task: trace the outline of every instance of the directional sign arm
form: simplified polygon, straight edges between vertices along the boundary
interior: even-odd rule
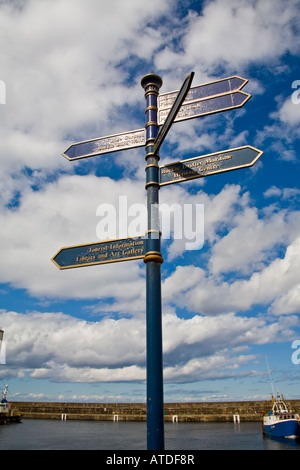
[[[154,148],[154,153],[158,152],[160,147],[177,115],[181,106],[184,101],[189,90],[194,76],[194,72],[191,72],[185,79],[181,88],[179,91],[174,103],[173,104],[163,125],[160,129],[155,141]]]
[[[208,98],[204,98],[189,102],[184,102],[176,117],[174,122],[177,122],[190,119],[212,114],[234,109],[242,107],[251,97],[251,95],[242,91],[236,91],[215,96]],[[159,110],[159,124],[163,124],[165,122],[168,109]]]
[[[195,72],[191,72],[186,78],[180,90],[159,95],[158,112],[158,123],[160,127],[155,143],[155,147],[154,151],[157,153],[173,122],[177,122],[206,115],[220,112],[240,107],[244,105],[251,96],[241,90],[249,80],[236,76],[234,76],[198,86],[190,87]],[[144,146],[145,144],[145,128],[93,139],[72,144],[66,149],[62,155],[70,161]]]
[[[248,82],[248,80],[237,76],[233,76],[204,84],[196,86],[191,87],[185,99],[184,104],[188,102],[203,99],[207,99],[217,95],[228,93],[241,90]],[[159,109],[170,109],[176,98],[178,91],[164,93],[159,95]]]
[[[53,263],[60,269],[65,269],[102,264],[131,260],[142,259],[144,258],[145,250],[145,241],[144,237],[136,237],[132,238],[111,240],[83,245],[74,246],[61,248],[52,259]]]
[[[237,148],[193,158],[162,166],[159,170],[159,182],[160,186],[189,180],[238,169],[252,166],[259,159],[263,152],[251,146],[246,146]]]
[[[75,143],[69,146],[62,155],[69,160],[75,160],[119,151],[144,146],[145,144],[145,129],[140,129],[132,131],[108,136]]]

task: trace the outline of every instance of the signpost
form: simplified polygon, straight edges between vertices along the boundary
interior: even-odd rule
[[[174,122],[176,122],[214,113],[241,107],[250,99],[251,95],[240,91],[249,81],[237,76],[231,77],[202,85],[192,87],[186,97],[182,107]],[[163,124],[178,92],[167,93],[161,94],[159,98],[159,125]]]
[[[248,101],[251,96],[241,90],[248,80],[235,76],[191,88],[194,73],[190,72],[179,91],[158,95],[163,80],[157,75],[150,74],[143,77],[141,84],[145,91],[146,109],[145,113],[146,117],[145,129],[137,130],[72,144],[63,154],[69,161],[144,146],[146,153],[146,177],[148,229],[144,237],[110,240],[64,248],[60,249],[52,259],[53,263],[60,269],[65,269],[139,259],[143,259],[146,265],[146,324],[147,354],[147,450],[164,450],[163,377],[161,283],[161,265],[163,261],[161,250],[161,234],[159,224],[159,188],[165,185],[216,174],[222,172],[252,166],[263,153],[250,145],[185,160],[159,167],[159,150],[173,122],[185,120],[240,107]]]
[[[192,87],[190,89],[185,99],[185,103],[201,99],[209,98],[218,95],[240,90],[248,83],[248,80],[237,76],[233,76],[227,78]],[[160,110],[166,108],[171,108],[174,101],[175,101],[178,91],[164,93],[159,95],[158,102],[158,106]]]
[[[160,186],[189,180],[201,177],[212,175],[223,172],[249,167],[253,165],[259,159],[262,154],[261,151],[251,146],[245,146],[237,148],[215,153],[193,158],[162,166],[159,170],[159,178]]]
[[[75,160],[90,157],[133,148],[145,146],[145,129],[141,129],[133,131],[90,140],[73,144],[67,148],[62,155],[69,160]]]
[[[240,107],[244,105],[252,95],[239,91],[244,87],[248,80],[235,76],[190,88],[194,74],[192,71],[186,78],[182,86],[180,91],[165,93],[158,96],[158,121],[159,125],[163,125],[168,117],[168,121],[159,131],[160,136],[157,141],[155,151],[157,152],[161,143],[166,136],[172,123]],[[72,144],[66,149],[62,155],[70,161],[91,157],[133,148],[143,147],[145,145],[146,133],[145,128],[98,138]],[[175,103],[176,98],[178,99],[173,111],[172,107]]]
[[[82,245],[61,248],[52,260],[60,270],[85,266],[89,266],[130,260],[143,259],[145,252],[145,239],[141,237],[134,237],[136,238],[118,239],[105,241]]]
[[[201,99],[184,103],[183,104],[174,122],[177,122],[216,113],[241,107],[250,99],[251,95],[241,91],[234,91],[234,92]],[[159,123],[162,124],[166,118],[169,109],[163,109],[159,111]]]

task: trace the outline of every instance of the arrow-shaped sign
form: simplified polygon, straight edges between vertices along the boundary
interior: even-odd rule
[[[174,122],[177,122],[189,119],[233,109],[241,107],[251,98],[251,95],[241,91],[237,91],[225,94],[189,102],[184,102]],[[159,124],[163,124],[168,113],[168,109],[164,109],[158,112],[159,118]]]
[[[88,244],[61,248],[58,252],[52,259],[55,265],[60,269],[65,269],[102,264],[124,261],[129,260],[143,259],[145,252],[145,238],[141,237],[136,237],[134,238],[120,239],[104,241]]]
[[[208,98],[218,95],[226,93],[230,93],[234,91],[238,91],[242,89],[248,82],[248,80],[237,76],[233,76],[226,78],[222,79],[197,86],[191,87],[185,99],[185,103],[201,99]],[[158,101],[159,105],[158,106],[160,110],[167,108],[170,109],[175,101],[178,91],[164,93],[159,95]]]
[[[212,175],[219,173],[228,171],[252,166],[259,159],[263,152],[251,146],[246,146],[210,154],[181,161],[163,166],[159,168],[159,182],[160,186],[185,181],[196,178]]]
[[[191,72],[185,79],[180,90],[179,91],[171,108],[162,126],[159,131],[154,144],[154,153],[157,153],[171,126],[174,121],[187,94],[191,86],[192,81],[194,76],[194,72]]]
[[[159,133],[160,137],[157,136],[157,152],[172,123],[240,107],[244,105],[252,95],[240,91],[249,80],[236,76],[234,76],[209,83],[190,88],[193,71],[185,80],[181,90],[159,95],[158,123],[161,127]],[[69,146],[62,155],[69,160],[75,160],[114,152],[129,149],[141,147],[145,146],[145,128],[93,139],[81,142],[75,143]],[[175,107],[174,103],[178,96],[178,101]],[[185,97],[182,102],[181,97]],[[166,122],[166,127],[162,126]],[[171,108],[174,104],[174,110]]]
[[[145,129],[141,129],[132,131],[108,136],[71,144],[62,155],[69,160],[74,160],[118,151],[145,146]]]

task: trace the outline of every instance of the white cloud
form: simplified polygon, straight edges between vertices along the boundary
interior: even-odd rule
[[[246,311],[257,305],[270,305],[269,311],[277,315],[299,312],[299,303],[296,295],[300,284],[299,269],[300,257],[300,238],[297,238],[288,246],[284,257],[275,259],[259,271],[251,273],[248,278],[235,280],[225,280],[217,276],[214,276],[200,268],[193,266],[178,266],[174,272],[163,282],[163,297],[166,304],[176,305],[181,308],[185,308],[192,312],[196,312],[205,315],[218,315],[232,311]],[[289,302],[285,304],[289,294],[292,294]]]
[[[0,28],[2,33],[0,57],[1,67],[1,79],[6,83],[6,105],[1,107],[1,138],[0,163],[5,179],[25,167],[36,169],[70,169],[70,165],[60,155],[70,143],[124,131],[131,130],[135,123],[133,119],[127,130],[128,120],[121,111],[124,104],[135,104],[137,99],[143,106],[143,91],[139,82],[144,71],[137,72],[138,79],[130,80],[125,63],[134,57],[137,62],[151,59],[153,52],[161,40],[159,29],[155,30],[150,24],[169,10],[170,1],[161,2],[154,0],[150,3],[131,0],[124,2],[113,0],[109,2],[96,0],[62,0],[58,2],[30,0],[18,8],[17,2],[2,2],[0,6]],[[118,68],[123,61],[126,67]],[[141,111],[141,122],[143,122],[143,111]]]
[[[144,189],[142,185],[132,185],[132,180],[113,181],[108,178],[99,178],[93,176],[66,175],[51,183],[45,185],[44,189],[39,191],[29,190],[21,197],[19,206],[12,210],[2,209],[0,218],[3,229],[0,234],[1,244],[2,268],[0,277],[2,282],[8,282],[17,287],[26,289],[34,296],[77,298],[100,298],[104,296],[112,296],[117,291],[120,298],[135,295],[142,290],[140,272],[145,264],[131,261],[131,280],[125,274],[129,268],[127,263],[119,263],[117,267],[108,265],[60,272],[50,260],[61,247],[97,242],[96,227],[99,219],[96,215],[97,206],[104,201],[118,207],[119,193],[128,196],[128,205],[144,199]]]
[[[270,308],[270,312],[279,315],[283,313],[288,314],[300,314],[300,283],[299,283],[287,290],[287,292],[274,301]]]
[[[177,17],[173,1],[110,0],[59,0],[31,0],[24,2],[2,2],[0,7],[1,51],[1,79],[6,83],[7,101],[1,108],[0,152],[1,186],[0,232],[1,282],[23,289],[40,299],[96,299],[85,311],[100,316],[100,321],[88,322],[57,313],[29,313],[2,312],[0,319],[6,333],[7,353],[11,366],[3,374],[70,382],[145,381],[145,267],[142,261],[60,272],[49,260],[61,247],[96,241],[97,206],[105,202],[118,206],[119,195],[128,195],[128,204],[145,203],[143,154],[135,152],[114,155],[114,163],[126,175],[121,181],[92,175],[81,176],[74,174],[77,167],[61,157],[61,152],[72,142],[142,127],[144,120],[144,101],[139,79],[154,65],[163,72],[163,91],[177,89],[184,74],[194,68],[197,74],[197,83],[206,82],[224,72],[241,74],[251,64],[277,67],[280,54],[298,52],[297,29],[298,1],[269,0],[247,1],[230,0],[225,4],[220,0],[204,2],[201,15],[192,10],[185,18]],[[299,313],[299,226],[299,213],[290,209],[281,210],[278,202],[257,210],[250,201],[250,194],[237,185],[227,185],[217,195],[204,192],[204,180],[198,180],[189,194],[190,184],[167,187],[161,192],[161,203],[199,203],[205,205],[205,246],[185,263],[170,274],[171,265],[163,268],[165,379],[170,382],[235,377],[245,373],[256,375],[256,371],[240,372],[240,368],[254,363],[256,356],[243,348],[253,344],[265,344],[290,339],[298,323],[293,314]],[[205,124],[176,125],[169,135],[169,142],[180,156],[185,152],[217,151],[230,141],[232,146],[243,145],[249,131],[235,129],[235,117],[224,115],[215,126],[215,120],[206,117]],[[277,111],[269,116],[276,122],[257,134],[257,140],[273,139],[270,144],[287,161],[296,157],[292,139],[299,137],[299,105],[277,97]],[[274,185],[263,193],[266,198],[274,197],[286,202],[298,197],[299,189],[290,187],[280,188]],[[163,246],[169,261],[181,256],[185,250],[185,240],[172,240]],[[268,316],[248,317],[233,313],[247,310],[256,305],[268,306]],[[262,95],[268,89],[258,81],[253,81],[247,91]],[[176,316],[176,307],[189,311],[185,319]],[[91,170],[103,169],[109,160],[104,159]],[[282,256],[277,250],[278,246],[287,251]],[[174,159],[171,152],[164,160]],[[235,275],[232,280],[227,274],[233,271]],[[244,117],[241,110],[236,117]]]
[[[286,200],[290,200],[299,196],[300,192],[299,188],[288,188],[288,187],[281,189],[273,185],[269,188],[263,193],[264,197],[268,198],[272,198],[273,197],[279,199]]]
[[[165,187],[161,193],[161,204],[167,204],[170,208],[174,204],[187,204],[194,206],[201,203],[204,207],[204,226],[196,218],[196,211],[192,212],[194,218],[193,222],[194,226],[193,230],[200,241],[204,227],[204,246],[214,243],[219,237],[218,233],[225,226],[231,226],[234,211],[238,205],[243,208],[247,203],[248,199],[248,194],[240,195],[241,188],[237,185],[227,185],[216,195],[209,195],[200,189],[195,195],[188,192],[188,184],[184,187],[172,187],[174,186]],[[172,239],[171,243],[167,246],[168,259],[172,260],[178,256],[182,255],[186,250],[187,239],[183,237],[182,239]],[[199,249],[203,248],[200,245]],[[196,249],[195,254],[198,254]]]
[[[284,101],[280,107],[277,113],[274,113],[272,116],[275,118],[277,118],[282,122],[294,127],[298,126],[300,122],[300,103],[297,104],[293,103],[292,99],[292,95],[291,93],[291,97]]]
[[[6,361],[9,366],[29,369],[52,368],[53,363],[61,367],[67,363],[72,368],[93,368],[126,367],[136,363],[144,365],[145,357],[145,325],[143,320],[120,319],[120,320],[105,319],[99,322],[88,322],[60,313],[42,313],[36,312],[24,314],[2,311],[1,316],[1,325],[5,332],[6,352]]]
[[[56,382],[90,383],[109,382],[132,382],[145,380],[146,376],[145,369],[135,366],[131,366],[127,367],[110,369],[106,368],[101,369],[83,368],[77,368],[71,367],[67,364],[48,363],[46,368],[35,369],[30,375],[31,378],[36,379],[49,379]]]
[[[105,201],[118,209],[120,194],[128,196],[128,207],[138,201],[146,203],[143,185],[128,179],[119,181],[93,176],[65,175],[53,183],[49,183],[40,191],[29,190],[21,197],[19,206],[13,210],[3,209],[0,215],[1,226],[5,228],[0,234],[1,260],[2,265],[1,280],[19,288],[24,288],[32,295],[39,297],[58,298],[76,298],[105,299],[94,311],[111,312],[123,314],[140,315],[144,310],[145,286],[145,267],[142,261],[122,263],[63,271],[59,271],[50,260],[61,247],[96,242],[96,230],[98,219],[96,215],[97,206]],[[297,239],[300,224],[298,212],[278,211],[276,207],[266,208],[259,213],[250,203],[248,193],[241,194],[241,188],[236,185],[227,186],[217,195],[208,196],[202,189],[195,195],[190,194],[181,186],[163,192],[161,202],[172,204],[182,202],[193,204],[204,204],[205,212],[205,250],[212,248],[207,255],[208,267],[207,272],[195,266],[179,267],[163,281],[166,301],[174,294],[180,305],[185,302],[193,311],[205,313],[221,313],[223,308],[227,311],[249,308],[256,303],[272,302],[299,283],[297,271],[298,250]],[[163,243],[163,251],[167,250],[168,256],[173,258],[181,255],[185,250],[185,240],[171,240],[168,244]],[[230,282],[219,277],[231,271],[243,272],[246,279]],[[276,257],[276,245],[287,246],[286,256],[282,259]],[[287,262],[290,267],[287,273],[292,272],[292,276],[279,273]],[[198,262],[202,255],[202,250],[193,252]],[[109,297],[115,301],[108,304],[104,301]],[[175,295],[186,290],[187,296]],[[175,281],[181,272],[179,283]],[[130,268],[130,280],[127,276]]]
[[[243,212],[236,213],[233,219],[234,226],[230,232],[217,242],[213,247],[210,262],[212,273],[217,273],[233,271],[248,272],[259,268],[262,262],[268,261],[271,253],[277,245],[285,244],[294,239],[299,232],[300,226],[300,214],[299,212],[273,211],[262,217],[259,214],[257,208],[246,207]]]
[[[295,143],[300,137],[299,129],[300,115],[300,104],[294,101],[293,99],[292,88],[289,98],[283,98],[281,94],[275,97],[276,106],[276,110],[270,113],[269,117],[273,120],[271,125],[267,125],[261,130],[257,130],[257,145],[261,145],[268,140],[270,141],[270,149],[276,152],[281,160],[288,162],[292,161],[296,162],[298,158]]]
[[[0,326],[5,329],[6,359],[11,375],[29,374],[32,379],[48,379],[55,382],[97,383],[102,382],[128,382],[145,380],[145,362],[146,354],[145,323],[144,319],[122,319],[118,320],[106,319],[96,322],[85,321],[60,313],[42,313],[36,312],[21,314],[15,312],[0,311]],[[230,313],[213,318],[196,316],[189,319],[181,319],[173,314],[163,315],[164,356],[166,381],[179,382],[185,381],[189,382],[206,378],[220,378],[239,374],[239,367],[256,359],[255,355],[248,354],[248,344],[265,344],[269,342],[277,342],[291,337],[293,328],[298,322],[292,317],[284,317],[271,321],[261,318],[243,318]]]
[[[249,1],[231,0],[225,3],[221,0],[215,0],[205,4],[201,14],[192,13],[189,17],[189,25],[183,38],[183,50],[176,54],[170,47],[166,47],[161,53],[156,56],[156,62],[159,68],[168,69],[175,64],[180,67],[197,64],[197,70],[203,72],[224,66],[228,69],[235,70],[241,69],[250,62],[272,61],[282,54],[287,51],[296,52],[298,47],[293,26],[298,13],[298,4],[296,0],[290,1],[287,8],[286,2],[279,0],[275,2],[270,0]]]
[[[281,197],[282,193],[282,190],[279,188],[273,185],[273,186],[269,188],[265,191],[263,195],[267,198],[276,197]]]

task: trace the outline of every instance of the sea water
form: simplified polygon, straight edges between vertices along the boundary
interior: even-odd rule
[[[0,426],[0,450],[7,450],[143,450],[147,449],[146,437],[147,431],[145,422],[80,421],[71,420],[67,421],[51,420],[24,419],[20,424],[14,423]],[[167,422],[165,426],[165,449],[178,451],[192,450],[196,451],[203,450],[300,450],[300,441],[286,438],[278,439],[263,436],[261,429],[261,423],[257,422],[245,423],[173,423]]]

